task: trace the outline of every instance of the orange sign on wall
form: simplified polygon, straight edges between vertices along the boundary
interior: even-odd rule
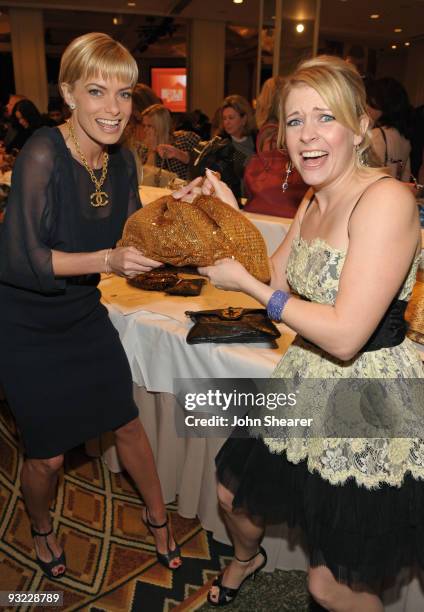
[[[176,112],[186,112],[186,85],[187,83],[186,68],[152,68],[151,73],[152,89],[162,100],[164,105],[171,111]]]

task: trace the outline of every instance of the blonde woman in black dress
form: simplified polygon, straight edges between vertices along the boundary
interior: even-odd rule
[[[59,81],[63,96],[72,113],[70,120],[57,128],[42,128],[30,139],[17,159],[7,213],[0,244],[0,378],[23,439],[26,455],[21,475],[22,489],[31,523],[38,563],[48,578],[59,578],[66,570],[64,553],[55,536],[49,510],[65,451],[105,431],[114,430],[120,459],[137,486],[146,504],[143,519],[155,537],[159,562],[174,570],[181,564],[179,549],[170,532],[152,452],[132,396],[132,380],[128,362],[118,335],[101,303],[97,286],[102,272],[109,272],[128,278],[160,266],[133,248],[114,248],[127,217],[140,207],[134,161],[130,153],[116,146],[131,114],[132,90],[137,81],[137,64],[125,48],[105,34],[92,33],[73,40],[62,57]]]

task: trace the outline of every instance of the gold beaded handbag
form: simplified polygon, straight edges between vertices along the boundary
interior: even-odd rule
[[[134,246],[149,258],[178,267],[189,266],[211,266],[216,260],[229,257],[236,259],[257,279],[268,284],[270,280],[270,269],[266,246],[261,233],[243,214],[215,197],[199,195],[191,203],[174,199],[171,194],[158,199],[130,216],[125,225],[122,238],[119,243],[120,246]]]

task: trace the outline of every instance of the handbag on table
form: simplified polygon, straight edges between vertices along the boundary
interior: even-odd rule
[[[188,344],[207,343],[247,343],[270,342],[272,349],[277,347],[275,340],[281,336],[280,332],[268,317],[265,309],[255,309],[230,307],[225,309],[198,311],[187,311],[186,315],[196,324],[189,330],[186,340]]]

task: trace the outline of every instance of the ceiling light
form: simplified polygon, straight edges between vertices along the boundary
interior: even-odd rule
[[[304,31],[305,27],[302,23],[300,23],[296,25],[296,30],[298,33],[302,33]]]
[[[394,31],[395,33],[399,33],[402,32],[402,28],[395,28]]]
[[[128,2],[128,6],[130,7],[134,7],[136,6],[136,2]]]
[[[238,4],[242,4],[243,2],[243,0],[233,0],[233,3]]]
[[[405,42],[404,45],[406,46],[410,46],[410,42]]]
[[[392,50],[393,49],[397,49],[397,45],[396,44],[392,44],[394,45],[391,45]]]
[[[378,14],[371,14],[370,17],[372,19],[379,19],[380,17],[380,15]]]

